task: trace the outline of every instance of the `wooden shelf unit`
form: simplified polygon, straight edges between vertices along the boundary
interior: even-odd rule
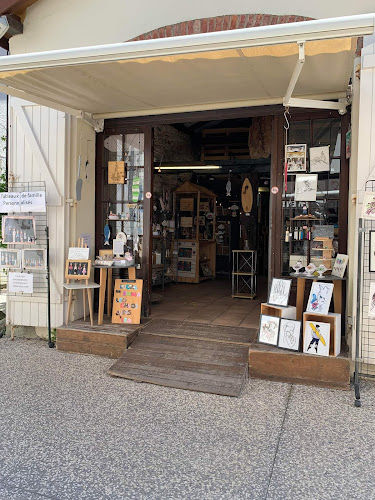
[[[209,279],[215,278],[216,272],[216,243],[215,239],[216,211],[216,195],[207,189],[189,182],[185,182],[174,191],[175,223],[176,231],[173,246],[173,252],[172,269],[178,282],[197,283]],[[211,220],[205,216],[209,213],[213,214]],[[208,271],[208,275],[203,274]]]

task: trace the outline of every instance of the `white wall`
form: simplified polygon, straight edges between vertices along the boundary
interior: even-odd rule
[[[105,0],[40,0],[28,9],[24,24],[24,34],[11,38],[10,49],[13,54],[27,52],[41,51],[72,47],[122,42],[159,27],[193,19],[233,14],[262,13],[278,15],[298,15],[315,18],[323,18],[375,12],[374,0],[361,0],[357,3],[350,0],[335,1],[319,0],[310,1],[290,0],[286,3],[279,0],[264,0],[260,2],[244,0],[203,0],[174,1],[176,0]]]

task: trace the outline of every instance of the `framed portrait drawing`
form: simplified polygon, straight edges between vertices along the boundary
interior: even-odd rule
[[[281,279],[277,278],[273,278],[270,291],[268,300],[268,304],[273,305],[284,307],[288,307],[289,296],[291,288],[292,281],[290,280]]]
[[[332,296],[333,292],[334,284],[325,282],[312,282],[311,288],[306,310],[306,312],[317,313],[326,315],[328,314]]]
[[[366,191],[364,193],[362,209],[362,215],[361,213],[362,218],[367,219],[375,219],[375,193],[373,192]]]
[[[32,216],[3,216],[2,220],[3,242],[5,244],[35,244],[36,239],[35,222],[35,218]]]
[[[65,278],[68,280],[89,280],[91,272],[91,260],[81,260],[83,259],[77,260],[67,259],[66,263],[65,272]]]
[[[312,321],[306,321],[304,325],[304,339],[303,352],[309,354],[321,356],[329,356],[330,342],[330,324],[328,323]]]
[[[278,347],[285,349],[296,351],[299,351],[301,331],[301,321],[297,321],[295,320],[282,318],[280,321],[279,336],[278,343]]]
[[[3,268],[8,268],[20,269],[21,267],[21,251],[16,249],[7,249],[1,248],[0,251],[0,267]]]
[[[258,342],[276,346],[278,342],[279,328],[280,322],[280,318],[272,316],[265,315],[261,315],[260,320],[258,339]]]
[[[39,248],[35,248],[31,249],[22,249],[22,267],[29,270],[40,269],[46,269],[46,250]]]
[[[295,201],[316,201],[317,192],[318,174],[305,174],[303,175],[296,175],[295,188]]]

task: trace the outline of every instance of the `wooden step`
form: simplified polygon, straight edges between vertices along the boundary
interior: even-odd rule
[[[271,347],[252,345],[249,351],[249,376],[253,378],[261,378],[275,381],[318,386],[346,390],[350,390],[350,361],[346,356],[330,357],[316,356],[300,353],[295,353],[291,351],[281,351]]]

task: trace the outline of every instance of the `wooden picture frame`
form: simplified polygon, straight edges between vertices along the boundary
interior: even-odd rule
[[[46,249],[40,248],[34,248],[30,249],[22,249],[22,268],[28,270],[43,269],[44,271],[47,267],[46,258]]]
[[[3,243],[6,244],[24,245],[25,244],[35,244],[36,240],[35,216],[9,216],[7,215],[2,217],[2,231]]]
[[[21,251],[17,249],[9,249],[1,248],[0,251],[0,268],[7,269],[21,269]]]
[[[66,280],[89,280],[91,273],[91,260],[81,260],[68,259],[66,260],[65,275]]]

